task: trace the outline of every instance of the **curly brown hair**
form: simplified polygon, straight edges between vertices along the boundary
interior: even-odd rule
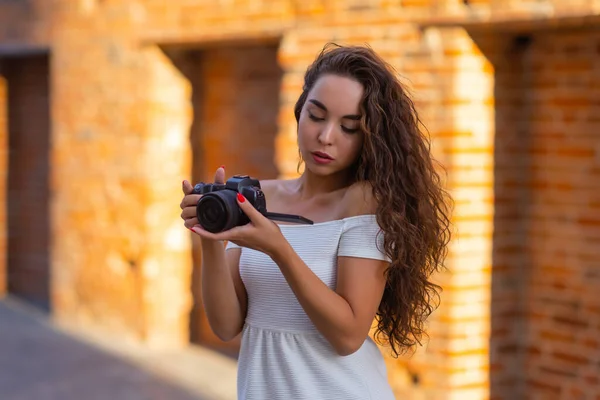
[[[380,344],[388,342],[395,357],[420,343],[425,332],[425,320],[438,307],[441,288],[430,280],[431,274],[444,270],[444,262],[450,237],[450,197],[444,188],[431,153],[431,143],[417,114],[414,103],[390,66],[369,47],[353,46],[340,46],[329,42],[305,73],[303,91],[295,106],[295,116],[297,121],[309,93],[316,81],[326,73],[351,78],[363,84],[364,94],[360,107],[362,116],[360,124],[365,136],[362,151],[354,166],[356,181],[369,182],[377,203],[376,217],[384,235],[384,251],[392,261],[386,272],[386,287],[376,315],[377,325],[374,336]]]

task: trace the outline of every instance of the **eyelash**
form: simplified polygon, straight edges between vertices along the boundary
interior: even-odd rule
[[[354,133],[358,132],[359,129],[356,128],[354,129],[347,128],[342,125],[341,127],[344,132],[349,133]],[[316,122],[320,122],[324,120],[324,118],[318,118],[309,112],[308,111],[309,118],[314,121]]]

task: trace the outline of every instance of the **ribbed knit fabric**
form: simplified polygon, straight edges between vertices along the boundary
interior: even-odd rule
[[[394,396],[388,383],[386,369],[382,355],[374,342],[368,337],[359,350],[348,356],[339,356],[314,326],[299,303],[276,264],[266,254],[243,247],[240,262],[240,273],[248,294],[248,307],[238,363],[238,400],[393,400]],[[381,251],[383,238],[374,215],[364,215],[311,225],[280,225],[283,234],[298,254],[317,276],[331,289],[335,289],[337,277],[337,256],[344,256],[388,260]],[[229,242],[227,249],[239,247]]]

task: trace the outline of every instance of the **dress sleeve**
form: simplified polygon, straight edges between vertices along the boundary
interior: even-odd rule
[[[383,232],[377,222],[375,215],[366,215],[362,216],[352,217],[345,220],[338,249],[338,256],[343,256],[374,259],[391,262],[390,258],[386,256],[383,250]]]

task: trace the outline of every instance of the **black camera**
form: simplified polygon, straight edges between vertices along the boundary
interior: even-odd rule
[[[234,227],[244,225],[250,222],[248,217],[244,214],[237,203],[237,194],[241,193],[260,213],[270,219],[288,222],[308,224],[313,224],[312,221],[298,215],[271,213],[267,211],[266,198],[261,188],[259,180],[252,178],[247,175],[234,175],[225,184],[205,183],[199,183],[195,185],[192,193],[202,195],[197,204],[196,212],[198,221],[203,228],[209,232],[216,233],[228,230]]]

